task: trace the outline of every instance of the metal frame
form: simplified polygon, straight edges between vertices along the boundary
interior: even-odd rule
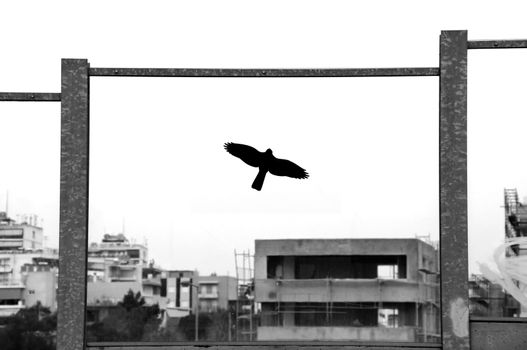
[[[440,92],[439,130],[440,134],[440,221],[441,311],[442,344],[359,342],[283,342],[221,343],[216,345],[209,343],[101,343],[93,344],[94,348],[105,349],[187,349],[207,346],[211,349],[287,348],[296,349],[334,348],[343,349],[446,349],[470,349],[468,297],[467,208],[467,49],[527,48],[527,40],[467,41],[467,31],[442,31],[440,38],[440,67],[401,68],[317,69],[183,69],[161,68],[90,68],[87,59],[63,59],[61,93],[0,93],[0,101],[61,101],[61,155],[59,280],[57,346],[59,350],[80,350],[90,346],[85,341],[86,276],[88,231],[89,111],[89,81],[91,76],[150,77],[306,77],[356,77],[439,76]],[[478,319],[473,319],[472,335],[476,337],[486,324],[504,324],[504,320]],[[472,344],[479,348],[477,341]]]
[[[347,69],[188,69],[166,68],[94,68],[90,69],[90,76],[117,76],[140,77],[222,77],[254,77],[258,78],[269,77],[279,78],[304,77],[377,77],[404,76],[439,76],[439,68],[428,68],[369,68]]]
[[[469,349],[468,268],[467,207],[467,31],[458,31],[456,32],[442,32],[440,39],[440,150],[440,260],[441,324],[443,349]]]
[[[14,102],[12,101],[25,102],[47,102],[45,101],[54,102],[61,102],[61,93],[27,93],[19,92],[17,93],[0,93],[0,101],[9,101]]]

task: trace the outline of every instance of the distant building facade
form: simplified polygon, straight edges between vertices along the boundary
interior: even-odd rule
[[[199,308],[200,312],[215,312],[219,310],[227,310],[237,301],[237,282],[236,277],[211,275],[209,276],[200,276],[198,280],[199,286]]]
[[[509,294],[504,291],[501,285],[493,283],[488,280],[481,275],[472,274],[469,279],[469,307],[471,316],[494,317],[515,317],[519,316],[520,310],[520,303]]]
[[[135,293],[140,292],[145,301],[146,305],[158,304],[161,309],[165,308],[166,298],[162,296],[162,279],[163,271],[159,268],[155,267],[152,262],[148,263],[148,250],[146,246],[130,242],[123,234],[111,235],[106,233],[101,243],[91,243],[88,249],[88,271],[87,300],[88,318],[90,322],[101,320],[110,308],[118,304],[130,289]]]
[[[261,304],[261,320],[257,332],[257,340],[360,340],[383,341],[425,341],[439,338],[440,333],[439,288],[437,283],[438,265],[437,250],[432,246],[418,239],[287,239],[283,240],[255,240],[255,301]]]
[[[166,308],[166,314],[168,319],[176,319],[187,316],[195,312],[195,304],[198,299],[198,293],[197,288],[192,286],[198,286],[199,275],[197,271],[191,270],[166,270],[163,283],[166,287],[164,287],[167,301]]]
[[[14,220],[8,217],[7,213],[3,212],[0,212],[0,251],[25,250],[25,251],[34,250],[39,250],[44,248],[43,244],[44,240],[43,231],[41,227],[37,226],[37,220],[36,216],[24,216],[22,222],[18,223]]]
[[[44,247],[44,239],[42,227],[37,226],[36,216],[24,217],[24,221],[19,223],[12,219],[4,212],[0,212],[0,318],[14,314],[23,308],[30,307],[38,302],[54,311],[58,308],[56,298],[58,278],[58,250]]]
[[[517,189],[504,189],[505,231],[505,238],[511,239],[519,237],[527,237],[527,204],[520,202],[518,197]],[[505,253],[510,257],[527,255],[527,245],[514,245]],[[527,317],[527,308],[519,303],[519,310],[516,312],[517,316]],[[518,281],[518,287],[522,290],[526,288],[525,284]]]

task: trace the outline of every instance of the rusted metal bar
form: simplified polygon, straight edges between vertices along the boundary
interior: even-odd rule
[[[468,41],[467,46],[468,49],[500,49],[523,48],[527,48],[527,40],[480,40],[476,41]]]
[[[0,92],[0,101],[9,101],[32,102],[52,102],[61,101],[61,93],[37,93],[15,92]]]
[[[441,349],[441,344],[437,343],[406,343],[396,342],[338,341],[307,341],[303,342],[293,341],[258,341],[256,342],[218,342],[214,343],[210,342],[151,342],[146,343],[142,342],[106,342],[88,343],[87,349],[110,350],[163,350],[198,349],[205,348],[209,350],[238,349],[238,350],[255,349],[267,350],[270,349],[290,349],[299,350],[303,349],[316,350],[324,349],[347,350],[390,350],[394,349],[403,350],[420,350]]]
[[[469,350],[469,335],[467,225],[467,31],[442,31],[440,38],[440,189],[440,258],[442,333],[443,350]]]
[[[188,69],[166,68],[90,68],[90,76],[117,76],[140,77],[261,77],[272,77],[276,78],[295,77],[379,77],[402,76],[439,76],[439,69],[434,67],[426,67],[422,68],[369,68],[347,69]]]
[[[518,318],[511,320],[511,318],[496,318],[493,320],[485,320],[479,319],[476,321],[471,320],[470,324],[471,328],[471,344],[473,349],[484,350],[500,350],[504,349],[511,350],[523,350],[527,348],[527,323]]]
[[[57,350],[83,350],[85,343],[86,271],[88,212],[89,109],[89,65],[86,59],[63,59],[62,62],[61,103],[61,149],[59,255],[59,262],[60,272],[59,276],[58,299]]]
[[[522,323],[526,325],[527,328],[527,318],[525,317],[499,317],[477,316],[471,316],[470,319],[471,324],[475,322],[492,323]],[[526,331],[526,335],[527,337],[527,333]]]

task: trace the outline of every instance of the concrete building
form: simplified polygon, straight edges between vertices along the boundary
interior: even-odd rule
[[[54,311],[57,307],[56,296],[58,268],[58,250],[44,247],[44,239],[42,227],[37,226],[37,216],[24,217],[21,224],[12,219],[4,212],[0,212],[0,318],[14,314],[23,308],[33,306],[38,300],[44,306]]]
[[[166,305],[166,298],[162,296],[162,270],[154,266],[153,262],[148,262],[148,250],[146,246],[130,242],[123,234],[113,235],[105,234],[101,243],[92,243],[88,249],[88,266],[87,305],[90,320],[95,321],[102,319],[107,309],[117,304],[130,289],[135,293],[140,292],[144,298],[146,305],[158,304],[162,310]]]
[[[43,243],[44,241],[43,231],[41,227],[37,226],[37,218],[35,215],[22,217],[22,221],[18,223],[14,220],[8,217],[7,212],[0,212],[0,251],[24,250],[26,251],[43,249],[44,247]]]
[[[469,307],[471,316],[496,317],[514,317],[519,316],[520,310],[520,303],[509,294],[505,292],[499,284],[492,283],[481,275],[472,274],[469,279]]]
[[[513,239],[519,237],[527,237],[527,204],[520,202],[518,196],[517,189],[504,189],[505,231],[505,239]],[[513,245],[506,253],[509,257],[527,255],[527,245]],[[516,316],[527,317],[527,308],[519,303],[519,309],[515,312],[513,312]],[[527,287],[524,283],[517,281],[518,287],[522,290]]]
[[[167,318],[175,319],[187,316],[195,311],[195,303],[198,298],[198,293],[197,288],[191,286],[198,286],[199,275],[197,271],[187,270],[170,270],[165,272],[165,275],[163,283],[167,301],[166,310]]]
[[[237,299],[237,282],[236,277],[211,275],[212,276],[201,276],[198,278],[199,290],[199,308],[200,312],[214,312],[220,310],[227,310],[230,306],[234,305]]]
[[[287,239],[283,240],[255,240],[255,301],[261,304],[261,320],[257,332],[257,340],[347,340],[382,341],[429,341],[438,337],[440,332],[439,315],[438,256],[435,248],[419,239]]]
[[[22,267],[22,282],[25,286],[24,294],[25,306],[30,307],[40,302],[42,306],[49,307],[52,312],[56,311],[57,305],[58,273],[58,266],[49,265],[27,264]]]

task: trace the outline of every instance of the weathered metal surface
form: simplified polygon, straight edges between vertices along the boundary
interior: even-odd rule
[[[61,93],[34,93],[12,92],[0,92],[0,101],[13,101],[30,102],[34,101],[35,102],[41,101],[42,102],[48,102],[61,101]]]
[[[62,61],[61,146],[60,204],[59,261],[58,311],[57,344],[57,350],[80,350],[84,348],[86,290],[86,266],[88,211],[88,178],[89,124],[89,66],[87,60],[65,59]]]
[[[442,31],[440,39],[440,223],[440,262],[441,284],[442,334],[443,350],[455,350],[469,349],[468,273],[467,234],[467,31]]]
[[[362,342],[322,342],[318,341],[298,343],[300,342],[235,342],[215,344],[209,342],[187,343],[108,343],[89,343],[87,349],[114,350],[184,350],[198,349],[221,350],[234,349],[239,350],[260,349],[264,350],[277,349],[299,350],[303,349],[314,350],[330,349],[333,350],[356,350],[360,349],[375,350],[386,350],[390,349],[405,350],[420,350],[441,349],[441,344],[418,343],[410,344],[404,343]]]
[[[468,49],[497,49],[520,48],[527,48],[527,40],[480,40],[476,41],[468,41],[467,46]]]
[[[165,68],[90,68],[90,76],[119,76],[142,77],[276,77],[371,77],[408,76],[439,76],[439,68],[423,67],[425,68],[370,68],[348,69],[187,69]]]
[[[508,318],[498,319],[479,319],[475,320],[471,318],[470,326],[471,328],[471,349],[476,350],[522,350],[527,349],[527,319],[517,319]]]

